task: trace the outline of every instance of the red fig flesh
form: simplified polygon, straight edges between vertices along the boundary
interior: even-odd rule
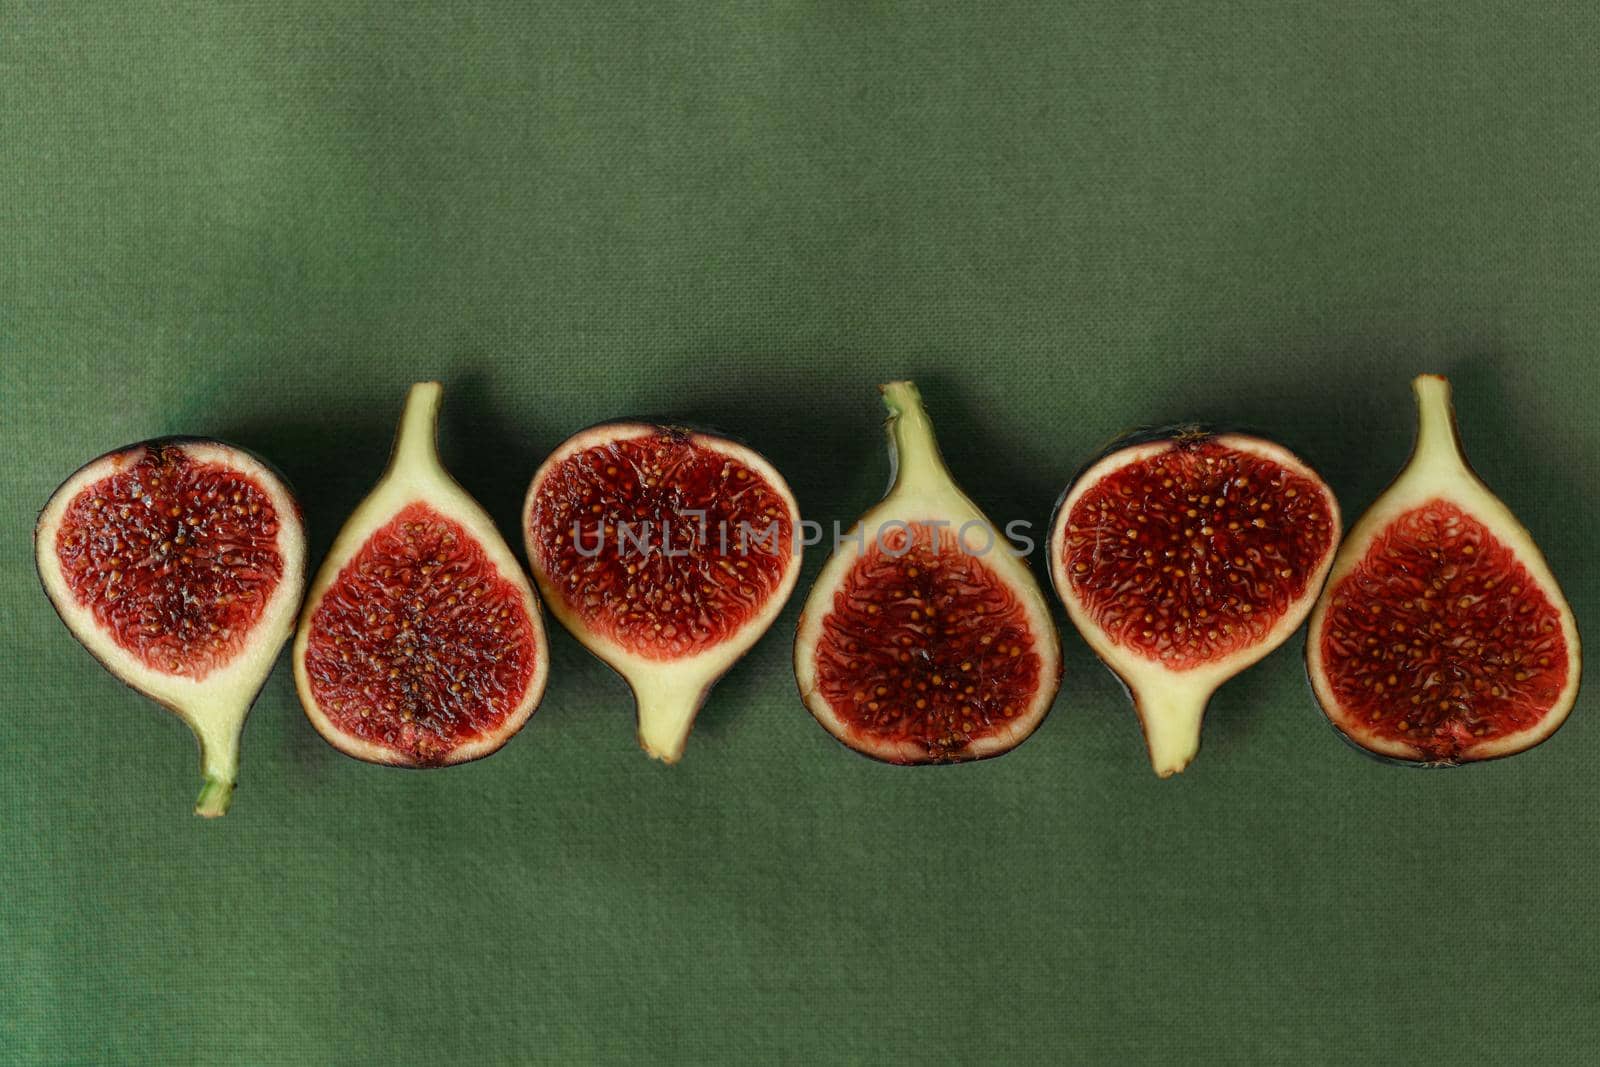
[[[803,701],[820,723],[841,742],[872,758],[899,764],[947,763],[979,759],[1007,752],[1032,734],[1052,704],[1061,676],[1058,639],[1042,593],[1023,562],[954,482],[939,453],[920,395],[910,381],[883,386],[895,476],[889,492],[840,542],[809,595],[797,632],[794,666]]]
[[[371,762],[414,767],[444,766],[476,759],[496,751],[529,719],[543,692],[549,662],[543,628],[533,591],[489,516],[442,470],[434,443],[441,386],[425,382],[411,389],[388,472],[347,522],[313,584],[295,646],[296,678],[305,712],[324,738],[348,755]]]
[[[1530,534],[1472,472],[1461,451],[1448,385],[1444,378],[1425,374],[1413,383],[1420,417],[1417,445],[1405,470],[1362,518],[1345,542],[1312,619],[1306,657],[1314,691],[1333,724],[1352,742],[1379,755],[1406,762],[1451,765],[1516,754],[1544,740],[1563,723],[1575,701],[1581,669],[1578,636],[1571,610]]]
[[[41,514],[36,532],[36,559],[46,592],[73,634],[120,679],[174,711],[188,723],[200,742],[206,781],[195,810],[206,817],[225,814],[236,782],[239,738],[246,715],[291,629],[304,587],[304,537],[298,504],[270,468],[240,449],[212,440],[174,438],[146,442],[109,453],[81,468],[52,497]]]
[[[1185,434],[1117,449],[1085,471],[1063,497],[1052,533],[1050,559],[1054,584],[1070,615],[1093,649],[1128,686],[1140,717],[1154,769],[1164,778],[1183,769],[1198,751],[1204,707],[1217,687],[1279,646],[1305,619],[1333,557],[1340,530],[1339,510],[1331,491],[1313,471],[1280,445],[1245,435]]]
[[[717,435],[637,422],[616,422],[590,428],[565,441],[534,475],[525,503],[523,527],[532,571],[554,615],[589,649],[625,677],[636,695],[638,740],[647,753],[670,764],[679,760],[705,693],[770,626],[791,593],[799,569],[798,510],[788,486],[773,466],[752,449]]]

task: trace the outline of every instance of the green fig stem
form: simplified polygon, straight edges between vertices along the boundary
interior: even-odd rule
[[[893,469],[893,485],[895,489],[911,491],[929,490],[934,492],[954,482],[943,460],[929,419],[923,406],[919,391],[911,380],[886,383],[880,387],[885,405],[890,413],[887,426]]]
[[[203,717],[184,715],[200,744],[204,783],[195,804],[195,814],[209,818],[220,817],[228,811],[238,776],[241,731],[249,708],[247,701],[240,707],[210,708],[212,713]]]
[[[195,814],[203,817],[212,818],[223,816],[228,811],[235,786],[234,781],[208,776],[205,780],[195,805]]]
[[[1414,462],[1460,464],[1462,459],[1451,396],[1451,386],[1447,379],[1439,375],[1425,374],[1415,378],[1412,384],[1418,411],[1418,427],[1416,443],[1413,452]]]
[[[442,385],[438,382],[420,382],[410,388],[397,432],[390,468],[414,467],[435,468],[439,466],[436,443],[438,414],[442,399]]]

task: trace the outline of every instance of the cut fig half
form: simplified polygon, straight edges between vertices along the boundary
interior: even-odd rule
[[[1579,636],[1571,609],[1532,536],[1478,478],[1463,456],[1447,379],[1423,374],[1412,383],[1420,422],[1409,464],[1347,536],[1311,620],[1306,656],[1312,687],[1328,718],[1346,739],[1371,753],[1405,763],[1449,766],[1513,755],[1544,741],[1565,721],[1576,699],[1581,673]]]
[[[317,731],[340,752],[367,762],[406,767],[435,767],[468,762],[494,753],[528,721],[543,695],[548,671],[547,645],[538,603],[518,563],[489,516],[442,468],[435,443],[442,385],[426,381],[410,389],[387,471],[345,524],[313,582],[294,647],[295,676],[303,708]]]
[[[745,445],[711,433],[635,421],[618,421],[592,427],[570,437],[537,469],[527,493],[522,524],[533,574],[553,614],[582,644],[621,675],[635,694],[637,740],[647,754],[668,764],[677,763],[707,692],[770,627],[791,594],[800,568],[799,509],[785,480],[763,456]]]
[[[910,381],[882,385],[893,477],[888,493],[840,540],[811,590],[797,628],[794,668],[802,699],[817,721],[843,744],[876,760],[903,765],[965,762],[1004,754],[1031,736],[1052,705],[1061,677],[1059,641],[1044,595],[1024,561],[955,482],[943,460],[918,390]]]
[[[118,449],[86,464],[56,490],[39,516],[35,534],[36,562],[46,594],[73,635],[120,680],[182,717],[199,742],[205,780],[194,811],[211,818],[226,813],[237,781],[240,737],[245,719],[292,629],[304,589],[305,539],[299,506],[278,476],[261,460],[229,444],[201,438],[163,438]]]
[[[1330,567],[1340,535],[1340,514],[1334,494],[1312,469],[1281,445],[1249,435],[1180,431],[1116,448],[1087,468],[1065,492],[1053,520],[1049,558],[1053,583],[1069,615],[1090,646],[1127,687],[1141,722],[1153,770],[1163,778],[1183,770],[1198,753],[1205,707],[1218,687],[1280,646],[1304,621]]]

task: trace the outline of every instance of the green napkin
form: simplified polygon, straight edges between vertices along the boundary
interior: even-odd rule
[[[785,471],[808,519],[851,522],[887,480],[876,382],[917,379],[956,475],[992,517],[1043,524],[1075,467],[1122,430],[1192,418],[1248,427],[1289,444],[1325,473],[1353,520],[1402,464],[1411,436],[1410,375],[1451,374],[1472,460],[1541,541],[1582,622],[1600,613],[1593,539],[1600,444],[1594,355],[1600,328],[1600,14],[1587,2],[719,3],[14,2],[0,6],[0,619],[0,1061],[23,1063],[971,1062],[1585,1062],[1600,1041],[1600,918],[1593,899],[1600,725],[1588,696],[1549,744],[1515,760],[1449,773],[1402,772],[1359,757],[1331,733],[1303,681],[1299,637],[1217,695],[1197,764],[1171,782],[1152,777],[1125,696],[1062,619],[1067,674],[1056,708],[1030,743],[993,763],[914,771],[872,764],[830,741],[795,695],[788,643],[818,552],[784,618],[712,695],[680,767],[655,766],[635,749],[626,687],[559,631],[546,700],[526,730],[489,761],[409,774],[348,761],[313,734],[282,662],[250,719],[233,813],[213,824],[191,816],[197,757],[187,731],[102,672],[61,627],[35,584],[29,542],[36,509],[77,464],[114,446],[173,431],[223,436],[273,459],[303,499],[316,559],[381,469],[406,385],[445,380],[444,459],[513,541],[525,484],[550,448],[585,423],[636,413],[710,424],[749,440]]]

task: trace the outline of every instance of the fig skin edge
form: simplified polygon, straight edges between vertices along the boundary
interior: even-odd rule
[[[228,812],[238,779],[242,733],[247,718],[292,632],[304,590],[307,549],[301,508],[285,478],[271,463],[247,449],[212,438],[180,434],[151,439],[109,451],[84,464],[58,486],[40,512],[34,528],[36,573],[54,611],[79,644],[122,684],[179,717],[193,732],[199,749],[203,780],[193,813],[215,819]],[[154,671],[104,633],[89,608],[79,605],[61,576],[55,552],[56,537],[64,512],[83,489],[137,463],[148,450],[160,447],[180,448],[195,462],[215,463],[248,476],[269,499],[278,515],[279,531],[276,546],[284,570],[242,648],[232,660],[198,680]]]
[[[520,516],[524,547],[536,585],[549,611],[583,647],[619,676],[628,686],[634,699],[636,744],[651,758],[669,766],[681,761],[698,714],[714,687],[771,627],[786,606],[800,575],[803,551],[798,503],[786,480],[763,454],[738,440],[716,432],[628,417],[592,425],[572,435],[544,460],[531,479]],[[791,532],[791,550],[782,577],[762,607],[722,643],[678,659],[652,659],[635,653],[591,629],[580,614],[567,606],[561,591],[539,563],[530,525],[539,490],[547,476],[568,458],[600,445],[664,433],[678,435],[699,447],[738,461],[762,478],[786,503]]]
[[[1531,533],[1481,479],[1467,460],[1447,378],[1425,373],[1413,379],[1412,390],[1417,409],[1417,429],[1412,451],[1402,470],[1359,519],[1344,540],[1310,618],[1305,651],[1307,680],[1332,729],[1350,746],[1386,764],[1418,768],[1447,768],[1504,758],[1538,746],[1555,733],[1571,714],[1581,682],[1582,662],[1580,637],[1572,610]],[[1506,545],[1556,609],[1568,651],[1567,683],[1551,708],[1533,727],[1474,747],[1470,760],[1435,760],[1408,743],[1380,737],[1356,738],[1345,727],[1342,710],[1326,679],[1320,639],[1335,588],[1365,557],[1375,539],[1402,515],[1435,499],[1450,501],[1484,524],[1498,541]]]
[[[1213,433],[1190,425],[1167,431],[1144,431],[1119,440],[1081,470],[1058,499],[1050,526],[1048,567],[1053,585],[1071,621],[1094,653],[1125,689],[1138,718],[1153,771],[1164,780],[1184,771],[1197,756],[1202,743],[1204,715],[1212,697],[1227,682],[1277,650],[1305,622],[1325,582],[1340,543],[1342,515],[1336,496],[1318,473],[1289,449],[1262,437],[1236,432]],[[1174,672],[1109,640],[1080,601],[1063,571],[1062,544],[1070,511],[1082,494],[1102,479],[1131,464],[1166,452],[1177,442],[1198,437],[1272,462],[1318,485],[1329,511],[1334,536],[1298,600],[1261,640],[1218,661]]]
[[[976,762],[1004,755],[1031,738],[1053,707],[1063,673],[1059,635],[1042,590],[1024,561],[1011,555],[1001,535],[955,481],[943,459],[917,387],[910,380],[882,384],[879,389],[889,414],[885,421],[890,471],[889,485],[883,497],[857,520],[816,578],[797,622],[794,649],[794,672],[801,699],[816,720],[840,743],[867,759],[898,766],[933,766]],[[854,539],[858,537],[869,547],[885,522],[912,523],[929,520],[945,522],[953,532],[969,521],[981,522],[994,532],[995,546],[984,559],[1016,596],[1032,632],[1040,662],[1038,689],[1009,732],[999,732],[978,739],[954,759],[928,760],[923,747],[909,740],[893,746],[880,741],[865,747],[853,737],[849,726],[834,712],[821,691],[814,664],[824,620],[832,609],[834,594],[861,558]]]
[[[408,769],[430,769],[470,762],[493,754],[521,730],[541,702],[548,681],[549,651],[539,603],[520,565],[497,530],[492,519],[443,467],[436,446],[438,416],[444,387],[438,381],[415,383],[408,392],[387,467],[376,484],[348,518],[328,551],[308,591],[293,645],[292,659],[297,690],[305,714],[320,735],[342,753],[365,762]],[[322,711],[314,695],[305,665],[313,616],[340,572],[373,535],[408,505],[421,502],[461,526],[480,544],[486,559],[502,577],[518,588],[528,615],[535,649],[534,673],[520,702],[493,733],[457,747],[443,761],[422,763],[407,759],[401,752],[347,734],[334,725]]]

